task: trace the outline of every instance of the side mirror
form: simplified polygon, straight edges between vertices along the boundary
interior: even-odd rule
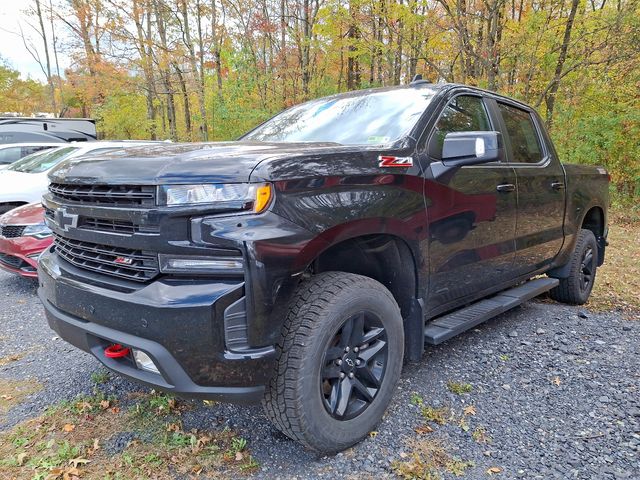
[[[494,131],[472,131],[468,132],[456,132],[448,133],[444,140],[442,152],[442,163],[447,167],[459,167],[467,165],[473,165],[486,163],[502,159],[503,155],[503,147],[501,133]]]

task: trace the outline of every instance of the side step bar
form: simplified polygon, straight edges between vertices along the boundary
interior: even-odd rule
[[[559,285],[559,280],[552,278],[538,278],[527,282],[521,285],[502,292],[492,297],[477,302],[461,309],[437,318],[427,323],[424,330],[425,342],[432,345],[437,345],[451,338],[533,298]]]

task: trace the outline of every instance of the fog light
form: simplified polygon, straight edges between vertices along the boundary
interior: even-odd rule
[[[134,349],[133,352],[134,359],[137,367],[142,370],[158,374],[160,373],[157,367],[153,361],[145,352],[138,350]]]
[[[160,254],[160,268],[163,273],[192,273],[230,275],[240,275],[244,273],[244,264],[242,258],[234,257],[225,258],[221,257],[214,258],[208,257],[173,256]]]

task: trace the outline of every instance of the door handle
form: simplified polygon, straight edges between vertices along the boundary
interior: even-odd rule
[[[516,191],[515,190],[516,188],[514,184],[499,184],[501,185],[497,185],[496,190],[503,193]]]
[[[553,189],[557,191],[561,190],[565,188],[565,184],[563,182],[557,181],[555,181],[551,183],[552,190]]]

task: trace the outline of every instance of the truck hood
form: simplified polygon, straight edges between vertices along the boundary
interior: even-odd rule
[[[63,162],[48,175],[52,183],[63,183],[67,184],[80,183],[137,184],[172,184],[246,182],[257,165],[268,159],[278,159],[294,157],[304,157],[310,160],[322,156],[350,151],[357,152],[363,147],[344,146],[332,143],[271,143],[238,141],[232,142],[199,143],[189,144],[157,144],[140,147],[128,147],[112,152],[80,156]]]

